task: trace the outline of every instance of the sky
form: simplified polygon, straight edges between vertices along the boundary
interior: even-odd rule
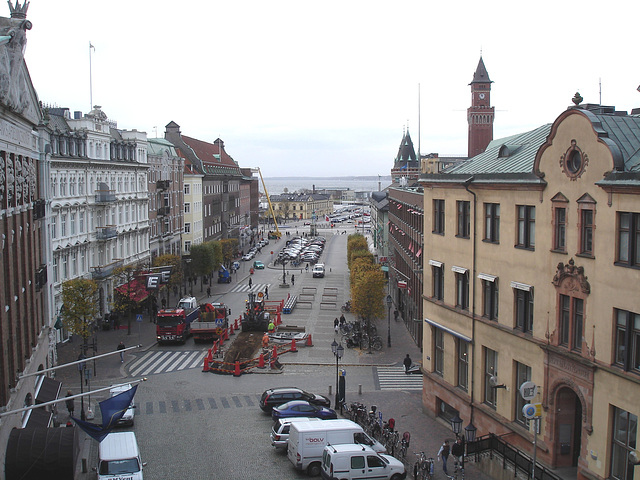
[[[34,26],[27,34],[26,61],[39,99],[45,104],[87,112],[97,104],[120,129],[146,131],[149,137],[163,137],[165,125],[175,120],[183,135],[211,142],[221,137],[229,154],[243,167],[260,167],[263,176],[388,176],[406,127],[421,154],[466,155],[468,127],[466,113],[471,101],[470,85],[481,54],[492,82],[491,103],[495,108],[494,139],[524,132],[554,121],[571,103],[571,99],[578,90],[586,103],[600,103],[628,111],[640,106],[640,68],[637,23],[640,13],[640,1],[515,1],[356,0],[327,1],[195,0],[186,3],[164,0],[31,0],[27,16]]]

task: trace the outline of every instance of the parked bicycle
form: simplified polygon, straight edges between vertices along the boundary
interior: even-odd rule
[[[426,457],[425,452],[414,452],[417,457],[413,470],[413,478],[416,480],[431,480],[434,474],[434,459],[430,457],[428,458]]]
[[[349,300],[341,307],[341,311],[344,312],[350,312],[351,310],[351,301]]]
[[[405,460],[407,452],[410,445],[410,440],[411,436],[409,432],[405,431],[402,436],[399,447],[398,451],[398,455],[399,456],[395,457],[401,460]]]

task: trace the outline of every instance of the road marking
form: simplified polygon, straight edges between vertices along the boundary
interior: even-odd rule
[[[233,293],[254,292],[253,293],[259,292],[263,292],[267,285],[270,289],[272,284],[268,283],[253,283],[251,287],[246,283],[242,283],[235,286],[231,291]]]
[[[408,375],[404,373],[404,366],[393,366],[389,367],[374,367],[380,390],[423,390],[423,376],[419,374],[410,374]]]
[[[203,366],[204,355],[206,354],[206,350],[199,350],[197,351],[148,351],[141,355],[142,356],[126,367],[131,377],[142,376],[196,368]]]

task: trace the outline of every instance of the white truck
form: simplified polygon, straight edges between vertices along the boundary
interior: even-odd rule
[[[404,480],[407,474],[404,464],[394,457],[378,453],[369,447],[355,444],[343,444],[341,445],[328,445],[324,448],[321,473],[323,480],[343,479],[348,480]]]
[[[290,427],[287,451],[287,456],[297,470],[306,470],[310,476],[320,475],[324,445],[351,444],[362,444],[370,447],[377,452],[386,453],[385,447],[365,433],[361,426],[352,421],[344,419],[324,420],[320,422],[293,422]]]

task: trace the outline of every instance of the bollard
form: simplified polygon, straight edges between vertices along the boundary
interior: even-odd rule
[[[312,337],[310,333],[307,338],[306,345],[307,346],[313,346],[312,339]]]
[[[212,349],[208,349],[207,360],[209,362],[211,362],[213,359]]]
[[[236,319],[235,322],[235,328],[237,331],[238,327],[238,323],[239,319]]]
[[[235,364],[234,376],[239,376],[241,375],[240,368],[240,362],[238,361],[236,361]]]
[[[229,335],[234,335],[234,328],[233,324],[230,324],[229,327]]]
[[[331,397],[332,393],[332,387],[330,384],[329,387],[328,396]]]
[[[277,346],[274,345],[273,349],[273,353],[272,358],[274,360],[276,359],[278,355],[277,350]]]
[[[297,352],[295,339],[292,339],[292,342],[290,351],[294,353]]]
[[[361,395],[362,395],[362,386],[360,383],[358,386],[358,394]]]
[[[258,369],[259,368],[265,368],[265,365],[264,354],[261,353],[259,359]]]
[[[204,359],[204,366],[202,371],[204,372],[208,372],[209,370],[209,360],[208,356],[205,356]]]

